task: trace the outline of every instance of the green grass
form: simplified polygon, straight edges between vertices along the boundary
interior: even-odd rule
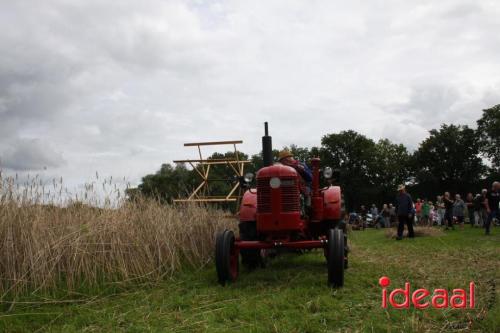
[[[52,303],[60,300],[37,298],[35,303],[25,303],[28,299],[20,300],[14,304],[5,304],[0,316],[0,331],[25,332],[39,331],[46,332],[144,332],[359,332],[446,332],[455,331],[500,332],[499,278],[500,274],[500,229],[494,228],[492,236],[485,237],[481,229],[466,229],[451,231],[439,236],[396,241],[385,236],[382,230],[355,231],[350,233],[351,248],[350,267],[346,272],[345,288],[334,290],[327,288],[325,260],[321,252],[317,251],[302,255],[283,255],[271,261],[267,268],[249,272],[242,270],[238,282],[226,287],[217,286],[214,267],[210,266],[196,272],[188,271],[179,273],[169,280],[150,286],[130,286],[117,292],[115,287],[99,292],[75,295],[65,303]],[[476,310],[445,309],[403,310],[381,308],[381,290],[377,280],[384,274],[392,279],[391,287],[402,287],[405,281],[411,281],[412,290],[422,287],[432,290],[436,288],[466,288],[472,279],[476,284]]]

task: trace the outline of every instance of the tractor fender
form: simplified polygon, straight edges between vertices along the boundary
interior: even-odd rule
[[[252,190],[247,190],[244,194],[241,202],[239,214],[239,218],[240,222],[252,221],[256,221],[257,201],[257,189],[250,189]]]
[[[342,218],[341,214],[342,208],[342,203],[341,188],[338,186],[330,186],[323,191],[323,199],[324,203],[323,212],[323,219],[328,220],[338,220]]]

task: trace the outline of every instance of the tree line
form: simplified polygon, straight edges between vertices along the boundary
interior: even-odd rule
[[[444,124],[438,129],[431,130],[428,137],[421,142],[416,150],[411,152],[402,144],[383,139],[376,141],[352,130],[323,135],[320,147],[302,147],[295,145],[287,147],[297,159],[308,162],[312,157],[320,157],[323,165],[339,170],[340,176],[337,182],[342,188],[348,209],[356,209],[362,204],[379,204],[393,202],[397,185],[405,183],[414,197],[433,198],[445,191],[463,194],[470,192],[476,193],[500,177],[500,104],[483,111],[475,129],[465,125]],[[137,188],[129,189],[127,193],[131,198],[138,194],[153,197],[168,203],[179,197],[185,197],[200,181],[198,174],[182,164],[173,165],[165,163],[156,173],[144,176]],[[213,194],[227,193],[235,181],[232,171],[227,165],[211,169],[211,177],[219,181],[212,182],[209,191]],[[262,167],[262,153],[251,155],[239,152],[240,158],[251,160],[246,170],[254,173]],[[234,158],[234,151],[225,153],[215,153],[208,159]],[[279,150],[273,150],[276,160]]]

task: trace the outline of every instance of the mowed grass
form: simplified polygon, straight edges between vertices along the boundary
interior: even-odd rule
[[[325,260],[321,251],[315,251],[302,255],[287,254],[271,260],[266,268],[249,272],[243,269],[237,282],[224,288],[217,284],[213,264],[196,271],[185,270],[158,284],[150,285],[106,286],[98,290],[86,291],[64,299],[45,299],[41,296],[19,299],[16,304],[5,303],[0,318],[0,331],[5,332],[178,332],[449,332],[457,331],[500,332],[500,229],[494,227],[492,236],[483,236],[483,229],[472,229],[468,225],[462,230],[455,230],[436,235],[398,241],[387,237],[382,229],[350,232],[350,267],[346,272],[344,289],[329,289],[326,284],[327,274]],[[412,290],[422,287],[432,290],[436,288],[467,288],[470,280],[476,283],[476,308],[472,310],[446,309],[381,309],[381,290],[377,280],[384,275],[393,280],[389,289],[403,287],[406,281],[411,282]]]

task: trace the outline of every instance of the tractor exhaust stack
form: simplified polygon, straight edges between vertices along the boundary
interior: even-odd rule
[[[263,163],[264,167],[270,166],[273,164],[272,145],[272,137],[268,135],[268,123],[266,122],[264,123],[265,127],[265,134],[262,138],[262,153]]]

